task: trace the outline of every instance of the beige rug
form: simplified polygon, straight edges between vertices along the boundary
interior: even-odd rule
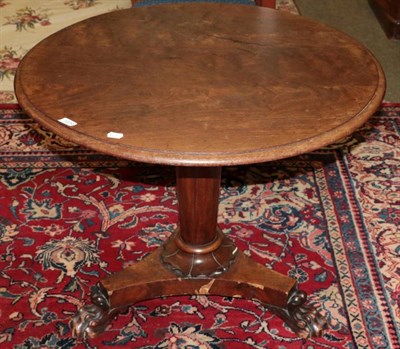
[[[13,88],[15,72],[18,65],[23,56],[34,46],[46,37],[59,30],[65,27],[90,17],[114,10],[131,8],[131,0],[34,0],[0,0],[0,104],[4,104],[17,103]],[[277,0],[277,9],[292,12],[298,14],[297,10],[292,0]]]

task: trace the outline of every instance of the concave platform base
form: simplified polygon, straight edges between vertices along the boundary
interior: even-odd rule
[[[301,337],[320,336],[327,325],[325,320],[315,308],[305,305],[307,298],[305,293],[297,290],[297,285],[295,280],[262,266],[240,252],[229,238],[222,233],[217,224],[218,202],[220,187],[221,167],[211,168],[177,167],[177,194],[179,205],[179,227],[171,238],[161,247],[138,263],[102,280],[92,291],[91,298],[92,304],[84,306],[71,321],[74,335],[94,337],[103,332],[112,319],[127,307],[137,302],[162,296],[175,296],[196,294],[246,298],[259,301],[280,317]]]
[[[234,262],[226,272],[217,276],[209,277],[181,277],[161,264],[163,248],[159,248],[140,262],[122,271],[101,280],[98,286],[93,287],[91,297],[92,304],[87,305],[80,309],[72,320],[71,325],[75,336],[84,336],[95,337],[103,332],[116,315],[131,305],[144,300],[165,296],[194,295],[213,295],[245,298],[259,301],[284,320],[289,327],[300,336],[304,338],[315,336],[321,336],[326,326],[325,320],[315,308],[305,305],[306,299],[306,293],[297,290],[296,281],[267,268],[257,263],[239,251],[235,253],[236,257]]]

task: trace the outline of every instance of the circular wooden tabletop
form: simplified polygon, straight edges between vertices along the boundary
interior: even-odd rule
[[[26,55],[18,68],[15,86],[20,105],[37,121],[57,134],[86,147],[128,159],[152,163],[189,166],[214,166],[252,163],[273,160],[311,151],[347,136],[364,123],[378,107],[384,94],[385,80],[381,67],[369,51],[345,34],[306,18],[255,6],[195,3],[154,6],[116,11],[77,23],[43,40]]]

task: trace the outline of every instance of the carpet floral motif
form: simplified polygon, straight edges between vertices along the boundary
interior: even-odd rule
[[[0,0],[0,33],[1,37],[0,52],[0,103],[17,103],[13,87],[13,83],[17,67],[22,58],[30,49],[44,38],[61,29],[72,24],[90,17],[114,10],[131,8],[131,0],[51,0],[32,1],[30,0]]]
[[[82,9],[94,6],[100,2],[96,0],[67,0],[63,2],[65,3],[63,4],[67,5],[73,9],[76,10]]]
[[[19,52],[18,53],[16,49],[11,48],[7,46],[4,46],[4,48],[0,48],[0,80],[9,79],[13,76],[15,75],[16,68],[17,68],[22,58],[23,54],[23,53]]]
[[[312,153],[285,160],[248,166],[223,168],[219,218],[220,227],[242,251],[260,263],[297,279],[300,288],[308,292],[311,303],[318,303],[327,317],[329,329],[322,338],[301,340],[264,306],[256,301],[199,295],[153,299],[133,305],[112,322],[103,335],[95,339],[73,339],[69,325],[70,317],[88,299],[91,287],[101,278],[139,261],[165,241],[178,225],[177,204],[173,169],[168,167],[131,163],[98,154],[65,141],[44,130],[16,108],[2,109],[0,115],[0,151],[2,160],[0,168],[0,319],[0,343],[6,348],[101,348],[105,347],[154,348],[212,348],[308,348],[399,348],[399,244],[399,146],[400,105],[386,105],[360,130],[343,142]]]
[[[27,7],[20,9],[16,11],[15,15],[11,16],[5,16],[6,22],[2,25],[15,25],[17,31],[27,30],[30,29],[34,29],[37,24],[44,26],[50,25],[51,24],[49,20],[49,15],[46,9],[35,9],[27,6]]]

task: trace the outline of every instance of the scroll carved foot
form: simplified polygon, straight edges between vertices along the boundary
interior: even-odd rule
[[[105,289],[100,284],[91,288],[91,300],[93,304],[86,305],[79,309],[72,319],[70,324],[73,336],[78,337],[85,337],[86,335],[93,338],[101,334],[119,311],[115,309],[111,309],[107,293]]]
[[[283,319],[290,328],[298,335],[303,338],[317,337],[321,337],[327,328],[327,322],[325,318],[318,309],[313,306],[307,305],[305,304],[307,300],[307,294],[303,291],[296,290],[290,297],[286,308],[271,307],[270,310]]]

